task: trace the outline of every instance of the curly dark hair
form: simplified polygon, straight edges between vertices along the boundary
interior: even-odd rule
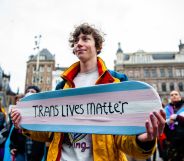
[[[76,27],[75,28],[75,29],[73,33],[70,33],[69,44],[70,42],[70,47],[72,47],[73,48],[76,41],[77,41],[78,37],[81,33],[87,35],[92,35],[95,41],[95,46],[97,50],[97,54],[99,54],[101,51],[103,42],[105,41],[103,37],[104,35],[105,34],[96,29],[93,25],[89,25],[88,23],[84,23]]]

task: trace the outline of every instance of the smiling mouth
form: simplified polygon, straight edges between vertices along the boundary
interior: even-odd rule
[[[76,52],[80,54],[81,53],[85,52],[85,50],[77,50]]]

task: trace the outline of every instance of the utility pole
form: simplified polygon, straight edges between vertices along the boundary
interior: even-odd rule
[[[40,35],[38,35],[34,37],[35,39],[35,47],[34,48],[35,52],[37,55],[36,70],[36,84],[38,87],[39,83],[39,66],[40,52],[40,41],[42,36]]]

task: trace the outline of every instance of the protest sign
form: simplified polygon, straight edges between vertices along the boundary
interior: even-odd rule
[[[81,133],[110,134],[125,134],[129,135],[134,134],[145,132],[145,122],[149,117],[150,112],[154,111],[158,111],[161,107],[161,103],[160,98],[157,92],[151,86],[146,83],[137,81],[125,81],[125,82],[101,85],[79,88],[44,92],[28,96],[22,99],[18,102],[17,107],[20,111],[22,116],[21,125],[24,129],[39,131],[70,132]]]

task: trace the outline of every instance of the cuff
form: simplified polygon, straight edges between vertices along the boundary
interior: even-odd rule
[[[148,151],[152,149],[153,148],[154,148],[156,140],[144,142],[139,141],[138,138],[138,134],[136,137],[136,142],[140,148],[145,149],[143,150]]]

